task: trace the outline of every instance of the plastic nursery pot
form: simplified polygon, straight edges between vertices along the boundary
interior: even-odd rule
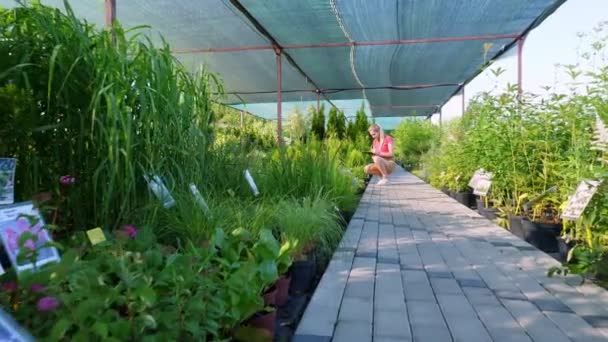
[[[451,192],[453,198],[460,203],[470,208],[473,204],[475,199],[471,192],[467,191],[465,192]]]
[[[277,281],[276,286],[277,290],[276,297],[276,305],[280,306],[284,306],[287,302],[288,300],[289,290],[291,279],[291,277],[283,276]]]
[[[264,293],[263,296],[264,301],[265,305],[269,306],[273,306],[277,305],[277,300],[278,286],[275,284]]]
[[[267,330],[270,334],[270,336],[274,336],[276,317],[276,311],[274,310],[271,312],[258,312],[249,320],[248,324],[256,328]]]
[[[445,194],[449,196],[450,195],[450,191],[447,187],[443,186],[442,186],[440,190]]]
[[[524,240],[530,243],[541,250],[547,253],[553,253],[558,252],[558,248],[557,237],[561,234],[562,226],[561,224],[533,222],[526,218],[522,218],[522,228],[524,235]]]
[[[523,232],[522,223],[522,216],[508,215],[509,225],[509,229],[512,234],[520,238],[521,239],[525,239],[524,230]]]
[[[291,268],[290,267],[291,280],[289,288],[289,292],[295,295],[307,293],[310,289],[312,285],[315,276],[316,268],[316,263],[314,257],[306,260],[298,260],[293,262]]]
[[[558,253],[559,251],[560,258],[562,261],[566,261],[568,254],[573,247],[574,247],[574,243],[570,242],[567,242],[562,238],[561,237],[557,239]]]

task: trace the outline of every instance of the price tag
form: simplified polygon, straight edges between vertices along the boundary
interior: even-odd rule
[[[87,236],[92,245],[95,245],[100,243],[106,241],[105,233],[101,230],[102,229],[98,227],[87,231]]]
[[[49,233],[44,227],[44,222],[38,211],[34,208],[32,202],[27,202],[0,209],[0,236],[5,250],[14,269],[19,273],[25,270],[36,268],[51,262],[58,262],[60,259],[59,253],[55,247],[42,247],[52,240]],[[36,259],[33,263],[30,259],[25,260],[21,260],[17,257],[23,252],[27,252],[27,249],[36,249],[37,253]],[[23,233],[31,234],[32,238],[28,240],[20,247],[19,240]]]
[[[190,183],[189,186],[191,193],[195,199],[198,204],[208,217],[210,217],[211,216],[209,207],[208,206],[206,202],[200,193],[198,189],[194,183]]]
[[[259,195],[259,192],[257,187],[252,176],[251,175],[248,169],[244,172],[245,177],[249,184],[251,188],[254,195],[257,196]]]
[[[17,159],[13,158],[0,158],[0,205],[5,205],[14,203],[14,186],[15,172],[17,163]]]
[[[153,174],[151,178],[144,174],[144,177],[148,183],[148,187],[163,204],[164,208],[168,209],[176,205],[176,203],[164,183],[161,177]]]
[[[592,180],[583,180],[578,186],[575,192],[569,199],[565,209],[562,214],[562,218],[569,220],[575,220],[579,218],[582,214],[594,195],[597,191],[602,181]]]

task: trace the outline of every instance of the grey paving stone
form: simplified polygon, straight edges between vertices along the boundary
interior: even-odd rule
[[[524,330],[515,320],[505,308],[501,306],[479,305],[474,305],[476,312],[477,310],[478,315],[493,339],[493,340],[504,341],[510,340],[515,341],[532,341],[525,332]]]
[[[446,319],[450,318],[463,318],[465,317],[478,319],[477,318],[476,312],[467,299],[464,295],[444,294],[437,294],[436,297],[442,311]]]
[[[351,297],[345,296],[342,301],[338,319],[341,321],[357,321],[366,322],[371,324],[373,320],[373,301],[371,298]]]
[[[464,278],[466,279],[457,279],[458,284],[462,287],[474,287],[485,288],[487,287],[485,283],[482,280],[478,279],[468,279]]]
[[[595,328],[604,328],[604,329],[608,328],[608,317],[606,316],[582,316],[583,319],[589,324]]]
[[[454,278],[452,273],[448,271],[449,272],[435,271],[428,271],[427,274],[429,278]]]
[[[451,341],[452,339],[446,323],[444,320],[437,302],[419,301],[409,301],[407,305],[414,341]]]
[[[452,278],[431,278],[430,281],[433,289],[436,294],[462,294],[462,291],[456,280]]]
[[[377,261],[380,264],[400,264],[400,262],[399,258],[387,258],[378,256]]]
[[[331,342],[332,338],[331,336],[326,336],[306,335],[294,335],[292,339],[292,342]]]
[[[499,290],[495,290],[497,291],[494,291],[496,296],[497,297],[501,299],[525,300],[527,300],[527,297],[519,291]]]
[[[354,322],[344,321],[339,321],[335,328],[335,332],[333,336],[332,342],[372,342],[372,327],[371,323]]]
[[[607,341],[608,338],[595,329],[580,317],[572,313],[554,312],[545,312],[545,315],[550,319],[569,337],[575,341],[579,342],[592,342]]]
[[[532,301],[540,310],[545,311],[552,311],[559,312],[572,313],[573,311],[567,306],[559,300],[557,299],[537,299]]]
[[[407,312],[405,310],[401,311],[392,311],[376,310],[374,318],[374,325],[373,330],[374,340],[376,341],[378,337],[389,337],[398,338],[402,340],[410,340],[412,339]]]
[[[554,323],[538,310],[539,309],[530,302],[515,300],[501,300],[507,310],[513,315],[518,322],[526,331],[531,338],[536,342],[566,342],[570,340]]]

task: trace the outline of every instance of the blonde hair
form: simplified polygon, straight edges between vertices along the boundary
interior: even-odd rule
[[[375,123],[374,123],[370,125],[368,129],[368,132],[372,130],[373,130],[379,133],[379,136],[380,146],[382,146],[385,136],[383,130],[379,124]]]

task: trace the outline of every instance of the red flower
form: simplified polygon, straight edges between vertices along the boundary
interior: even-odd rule
[[[61,185],[68,186],[72,185],[75,183],[76,179],[74,176],[69,175],[65,175],[60,177],[59,181]]]
[[[13,292],[17,290],[18,288],[18,284],[15,282],[13,280],[2,285],[2,290],[8,292]]]
[[[135,238],[137,234],[137,230],[134,226],[130,225],[124,225],[122,228],[122,232],[131,238]]]

